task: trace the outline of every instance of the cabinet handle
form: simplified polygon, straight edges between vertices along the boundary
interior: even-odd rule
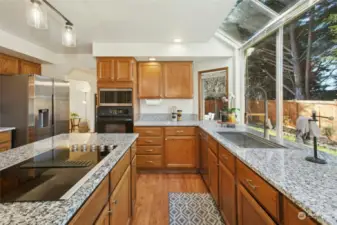
[[[185,131],[181,130],[178,130],[175,132],[179,133],[183,133]]]
[[[113,200],[112,203],[116,205],[117,205],[118,201],[117,200]]]
[[[153,152],[153,149],[147,149],[149,150],[144,150],[147,152]]]
[[[304,220],[308,217],[307,216],[305,212],[299,212],[297,218],[298,216],[298,219],[303,221]]]
[[[255,190],[259,187],[253,184],[251,179],[246,179],[247,184],[254,190]]]
[[[146,163],[154,164],[153,163],[155,162],[151,161],[146,161]]]
[[[144,142],[148,143],[152,143],[154,141],[150,140],[147,140]]]
[[[221,156],[226,160],[230,159],[226,156],[227,155],[222,154]]]
[[[110,209],[107,213],[108,215],[113,213],[112,209],[111,211]]]
[[[154,132],[150,131],[147,131],[144,133],[148,134],[152,134]]]

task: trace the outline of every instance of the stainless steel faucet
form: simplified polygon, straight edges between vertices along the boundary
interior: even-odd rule
[[[268,104],[267,92],[261,87],[248,87],[246,90],[245,96],[247,97],[251,91],[255,90],[257,91],[261,91],[263,93],[264,97],[264,138],[269,139],[269,129],[271,129],[268,124]],[[246,111],[246,118],[247,124],[248,122],[248,115]],[[247,111],[248,105],[248,101],[246,101],[246,109]]]

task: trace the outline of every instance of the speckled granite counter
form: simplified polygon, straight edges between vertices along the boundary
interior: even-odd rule
[[[218,134],[219,131],[248,131],[257,134],[257,133],[243,126],[235,128],[222,128],[213,121],[184,121],[176,123],[168,123],[168,121],[140,121],[135,123],[135,126],[198,126],[218,141],[222,145],[232,152],[234,155],[267,181],[283,194],[291,200],[319,222],[325,225],[337,225],[337,157],[323,153],[319,153],[320,157],[324,158],[328,161],[328,165],[320,165],[308,162],[304,160],[305,157],[313,154],[311,149],[301,148],[290,143],[278,143],[286,145],[287,149],[244,149],[238,147]]]
[[[142,120],[134,122],[134,126],[197,126],[199,125],[199,121],[181,121],[177,122],[167,121],[143,121]]]
[[[80,187],[68,200],[40,202],[30,202],[10,203],[0,204],[0,224],[7,225],[14,225],[18,224],[23,225],[61,225],[66,224],[105,177],[129,148],[139,135],[136,134],[63,134],[40,141],[21,147],[12,149],[6,152],[0,153],[0,171],[6,168],[47,151],[54,147],[61,146],[68,146],[74,144],[116,144],[119,146],[90,171],[90,175],[83,183]]]
[[[14,127],[0,127],[0,132],[2,132],[11,131],[17,129]]]

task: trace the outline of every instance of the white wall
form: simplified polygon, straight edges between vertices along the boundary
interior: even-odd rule
[[[178,110],[183,110],[183,113],[192,114],[194,113],[193,109],[194,104],[194,100],[192,99],[163,99],[160,105],[152,106],[154,105],[147,105],[145,101],[146,100],[141,100],[140,103],[140,112],[141,114],[148,113],[152,114],[153,113],[171,113],[171,108],[172,106],[176,106]]]

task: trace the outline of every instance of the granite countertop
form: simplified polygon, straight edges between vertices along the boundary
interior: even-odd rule
[[[319,156],[327,160],[329,164],[321,165],[305,161],[305,157],[314,153],[310,148],[306,148],[297,144],[288,143],[278,143],[288,148],[272,149],[263,148],[265,149],[240,148],[217,133],[229,131],[234,132],[244,131],[260,135],[262,134],[253,131],[245,126],[237,126],[237,128],[224,128],[212,121],[185,121],[174,123],[170,123],[167,121],[137,121],[134,126],[198,126],[219,142],[223,146],[239,159],[267,181],[279,191],[287,197],[320,223],[326,225],[337,225],[337,157],[325,153],[319,152]]]
[[[72,217],[100,183],[111,170],[130,147],[139,135],[137,134],[87,134],[62,134],[20,147],[9,150],[0,154],[0,171],[4,169],[47,151],[58,146],[69,146],[73,144],[92,144],[101,145],[116,144],[119,146],[94,167],[83,179],[79,181],[80,186],[69,199],[57,201],[33,202],[21,202],[0,204],[0,224],[23,225],[43,224],[44,225],[62,225],[67,224]]]
[[[190,120],[174,122],[166,120],[158,121],[145,121],[139,120],[134,122],[134,126],[197,126],[199,125],[199,121],[193,120],[190,121]]]
[[[17,129],[14,127],[0,127],[0,132],[2,132],[11,131]]]

